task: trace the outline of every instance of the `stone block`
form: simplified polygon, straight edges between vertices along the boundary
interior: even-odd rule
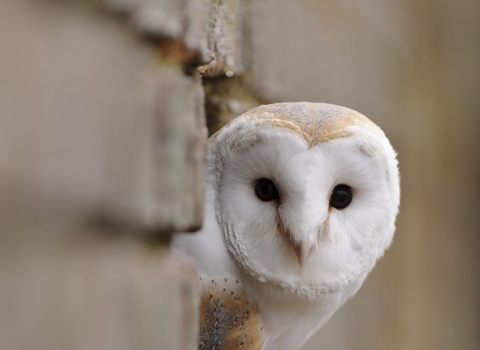
[[[200,68],[201,73],[206,77],[211,77],[224,76],[231,77],[235,75],[243,75],[248,71],[250,63],[250,11],[251,7],[250,2],[237,0],[225,1],[216,0],[215,5],[215,15],[214,24],[210,34],[210,40],[213,52],[213,60],[207,65]]]
[[[179,65],[163,61],[157,47],[141,40],[116,18],[56,2],[33,2],[20,0],[0,2],[0,187],[15,187],[41,207],[63,216],[106,220],[139,228],[165,232],[194,230],[200,227],[203,215],[203,168],[206,133],[203,102],[203,91],[199,76],[186,76]]]
[[[210,40],[210,33],[212,29],[214,20],[214,0],[188,0],[184,1],[172,0],[107,0],[107,4],[113,9],[128,13],[131,17],[135,25],[140,32],[162,39],[171,40],[179,44],[178,46],[184,51],[184,55],[189,57],[187,64],[194,65],[204,64],[210,62],[213,56],[212,51],[212,44]]]
[[[196,267],[190,260],[161,246],[147,246],[110,229],[97,228],[47,220],[43,217],[27,224],[12,223],[12,220],[4,220],[0,228],[2,240],[0,264],[0,349],[5,350],[32,349],[45,350],[128,350],[132,349],[151,350],[195,350],[198,346],[198,288]]]

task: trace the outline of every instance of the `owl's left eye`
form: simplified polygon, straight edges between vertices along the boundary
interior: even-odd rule
[[[255,186],[255,193],[257,197],[258,198],[263,201],[267,202],[279,199],[279,194],[277,189],[274,183],[270,179],[264,178],[260,178],[257,182]]]
[[[347,185],[341,184],[336,186],[335,187],[331,194],[330,202],[329,204],[333,207],[340,210],[345,208],[351,203],[352,199],[352,194],[351,187]]]

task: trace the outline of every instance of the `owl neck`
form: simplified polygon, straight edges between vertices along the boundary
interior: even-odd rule
[[[357,292],[366,277],[366,274],[343,289],[330,293],[326,293],[314,301],[308,301],[291,294],[283,293],[276,288],[260,282],[242,272],[242,277],[243,283],[247,296],[259,306],[259,311],[263,326],[268,337],[266,341],[265,346],[262,350],[290,350],[300,348],[308,338],[326,323],[338,308]]]

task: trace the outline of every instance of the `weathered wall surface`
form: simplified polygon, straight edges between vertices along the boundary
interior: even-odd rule
[[[475,41],[480,34],[480,10],[475,1],[398,1],[302,0],[288,3],[278,0],[119,0],[61,1],[8,0],[0,2],[0,349],[195,349],[197,330],[196,269],[188,259],[169,251],[168,243],[173,232],[196,230],[203,224],[203,156],[206,137],[243,112],[262,103],[285,101],[328,102],[347,106],[365,114],[382,127],[398,151],[402,176],[402,205],[395,242],[356,297],[345,305],[303,349],[479,349],[480,301],[479,209],[480,142],[476,134],[479,128],[480,49]]]
[[[165,43],[144,28],[143,7],[121,11],[101,2],[2,1],[0,7],[0,349],[195,349],[197,340],[197,273],[191,261],[168,250],[168,242],[173,232],[197,230],[201,225],[203,214],[203,177],[204,145],[207,135],[204,111],[204,93],[200,77],[190,66],[202,64],[209,55],[206,39],[210,29],[209,4],[199,6],[206,11],[183,20],[184,13],[168,14],[169,19],[185,21],[195,26],[182,37],[161,38]],[[194,24],[195,18],[207,23]]]

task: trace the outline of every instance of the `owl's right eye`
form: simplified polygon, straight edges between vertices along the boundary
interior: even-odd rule
[[[270,179],[264,178],[260,178],[257,182],[255,186],[255,193],[257,197],[258,198],[263,201],[267,202],[279,199],[279,194],[277,189],[274,183]]]

